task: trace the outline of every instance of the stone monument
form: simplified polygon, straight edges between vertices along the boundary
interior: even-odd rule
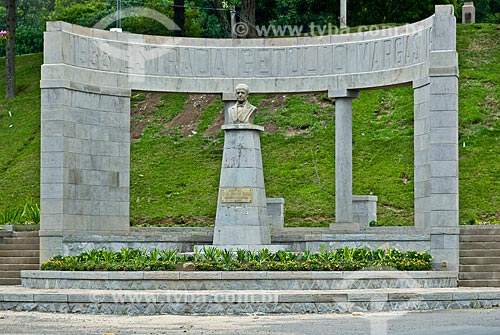
[[[226,139],[214,241],[219,246],[228,243],[251,245],[269,243],[269,229],[260,152],[260,133],[263,129],[252,124],[254,109],[242,106],[232,109],[233,122],[228,112],[237,99],[234,95],[235,84],[243,82],[252,88],[252,92],[279,94],[317,92],[335,99],[336,111],[335,204],[336,222],[331,225],[328,234],[321,234],[318,238],[305,234],[299,243],[292,241],[294,248],[306,248],[308,243],[337,243],[335,233],[352,233],[355,240],[399,241],[399,236],[409,242],[411,236],[405,233],[386,234],[381,230],[365,230],[355,222],[358,216],[371,221],[375,198],[358,199],[365,203],[363,208],[353,204],[357,199],[352,194],[352,99],[358,99],[361,91],[411,84],[414,91],[414,230],[423,241],[419,250],[430,250],[436,270],[459,271],[458,104],[458,58],[456,50],[456,19],[453,5],[437,5],[433,16],[409,25],[361,33],[321,36],[266,39],[218,40],[151,36],[112,32],[81,27],[63,22],[48,22],[44,38],[44,62],[41,73],[41,167],[40,262],[45,261],[54,255],[71,253],[75,244],[90,243],[105,236],[115,241],[124,238],[120,247],[133,245],[126,235],[130,233],[130,98],[132,90],[210,94],[221,94],[226,106]],[[240,98],[246,102],[247,91],[243,90]]]
[[[213,242],[214,246],[236,247],[252,249],[271,244],[270,224],[268,216],[261,154],[260,133],[264,131],[263,127],[253,124],[253,119],[257,108],[248,102],[249,87],[244,84],[240,84],[235,87],[237,102],[229,108],[229,124],[222,126],[225,136],[216,219]]]

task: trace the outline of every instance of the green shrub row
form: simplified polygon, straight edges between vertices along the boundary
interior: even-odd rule
[[[342,271],[375,270],[423,271],[432,269],[431,262],[432,256],[425,252],[408,251],[404,252],[394,249],[384,250],[380,249],[374,250],[362,248],[345,248],[328,251],[323,247],[319,253],[303,252],[291,252],[285,251],[271,252],[267,249],[256,251],[226,249],[222,250],[214,247],[208,247],[199,252],[179,254],[174,250],[154,250],[149,252],[144,250],[123,248],[121,251],[97,250],[86,251],[76,256],[57,256],[42,264],[41,270],[72,271],[160,271],[183,270],[210,271]]]

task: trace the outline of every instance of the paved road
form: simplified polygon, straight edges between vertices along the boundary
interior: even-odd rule
[[[488,310],[461,310],[402,313],[372,313],[359,316],[349,315],[290,315],[256,316],[113,316],[78,315],[72,314],[47,314],[43,313],[0,311],[0,334],[79,334],[185,334],[196,335],[201,334],[234,335],[238,334],[259,335],[269,334],[278,335],[289,335],[293,334],[308,335],[336,334],[343,335],[470,335],[500,335],[500,309]]]

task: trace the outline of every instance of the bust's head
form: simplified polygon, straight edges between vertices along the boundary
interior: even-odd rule
[[[235,89],[237,97],[237,101],[240,103],[242,103],[246,101],[248,97],[249,91],[249,87],[245,84],[238,84]]]

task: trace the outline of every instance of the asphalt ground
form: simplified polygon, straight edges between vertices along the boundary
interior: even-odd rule
[[[281,335],[299,334],[304,335],[336,334],[343,335],[473,335],[500,335],[500,309],[471,309],[467,310],[449,310],[418,312],[405,312],[338,314],[292,315],[203,316],[175,316],[169,315],[147,316],[127,316],[72,314],[56,314],[33,312],[0,311],[0,334],[80,334],[207,334],[228,335],[241,334],[262,335],[266,334]]]

